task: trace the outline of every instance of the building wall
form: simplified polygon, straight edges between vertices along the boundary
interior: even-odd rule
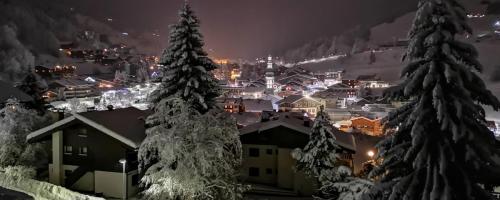
[[[70,186],[64,186],[70,189],[78,191],[82,191],[92,193],[102,193],[106,197],[110,197],[121,198],[123,190],[123,174],[118,172],[92,171],[93,172],[88,172],[77,181],[74,185]],[[139,173],[135,170],[127,173],[127,192],[128,197],[133,196],[138,193],[138,185],[133,183],[133,177]],[[62,167],[66,170],[72,171],[76,169],[78,166],[69,165],[65,165]],[[49,164],[49,177],[53,177],[53,168],[52,164]],[[65,175],[63,174],[63,175],[65,179]]]
[[[123,174],[121,173],[115,172],[95,171],[95,193],[101,193],[105,196],[108,197],[121,198],[123,193]]]
[[[243,145],[243,159],[241,175],[242,179],[253,183],[257,183],[269,185],[276,185],[277,167],[277,147],[272,145]],[[250,168],[259,168],[259,176],[250,176]],[[250,149],[258,149],[259,153],[259,157],[252,157],[250,154]],[[272,173],[267,173],[269,169]]]
[[[260,184],[274,186],[279,188],[291,190],[302,196],[307,196],[311,195],[315,192],[317,185],[313,179],[307,178],[305,174],[301,172],[296,172],[294,167],[296,162],[291,155],[292,149],[286,148],[279,148],[274,145],[265,145],[243,144],[243,159],[242,168],[240,174],[240,178],[244,181],[248,183]],[[250,149],[259,149],[259,157],[250,157]],[[259,172],[259,176],[250,176],[250,168],[258,168]],[[267,173],[269,169],[271,173]]]
[[[61,164],[61,173],[56,173],[57,169],[53,164],[49,164],[49,181],[55,184],[64,186],[65,172],[70,173],[80,166],[88,167],[89,171],[83,176],[72,186],[65,186],[78,191],[101,193],[108,197],[112,197],[121,198],[123,190],[122,166],[118,161],[123,158],[127,158],[127,179],[128,185],[127,189],[129,197],[135,195],[138,191],[137,185],[132,184],[132,177],[137,174],[137,153],[132,149],[127,148],[126,146],[115,139],[89,126],[78,123],[70,125],[59,132],[62,137],[53,137],[52,140],[59,140],[62,142],[55,142],[52,148],[57,149],[61,149],[55,151],[64,151],[64,146],[71,146],[73,151],[69,153],[60,152],[62,159],[58,159]],[[79,151],[79,147],[87,147],[87,155],[80,155]],[[54,161],[53,157],[58,157],[57,153],[50,156],[50,162]],[[82,131],[84,128],[86,134],[82,137]]]
[[[294,189],[294,173],[295,175],[294,169],[295,163],[296,163],[291,155],[291,149],[284,148],[280,148],[278,151],[278,182],[278,187],[284,188],[287,189]]]
[[[73,150],[71,154],[65,153],[63,157],[63,162],[65,165],[86,166],[93,170],[117,172],[121,172],[122,168],[119,160],[127,157],[127,147],[115,139],[89,126],[81,124],[75,124],[64,129],[63,142],[64,146],[71,146]],[[80,147],[87,147],[87,155],[80,155],[78,151]],[[127,160],[127,163],[135,162],[131,160]],[[85,130],[86,134],[82,134],[82,130]],[[127,168],[127,171],[136,170]]]

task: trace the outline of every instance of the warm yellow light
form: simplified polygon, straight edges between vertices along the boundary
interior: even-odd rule
[[[367,154],[369,157],[373,157],[375,155],[374,151],[371,151],[371,150],[367,152]]]

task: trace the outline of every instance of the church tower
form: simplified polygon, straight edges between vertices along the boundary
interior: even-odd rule
[[[266,87],[269,91],[273,91],[274,90],[275,76],[274,78],[273,63],[272,58],[270,55],[268,58],[266,73],[265,75],[266,77]]]

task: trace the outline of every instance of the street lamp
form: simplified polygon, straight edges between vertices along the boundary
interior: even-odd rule
[[[126,167],[126,159],[120,159],[119,162],[120,163],[122,164],[123,174],[123,193],[122,195],[124,200],[128,199],[127,198],[127,184]]]
[[[371,158],[369,159],[373,159],[374,155],[375,155],[374,151],[371,150],[367,152],[367,155]]]

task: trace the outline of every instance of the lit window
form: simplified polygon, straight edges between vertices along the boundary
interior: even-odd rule
[[[79,150],[79,155],[83,156],[87,156],[88,151],[87,147],[80,147]]]
[[[64,154],[72,154],[72,146],[64,146]]]

